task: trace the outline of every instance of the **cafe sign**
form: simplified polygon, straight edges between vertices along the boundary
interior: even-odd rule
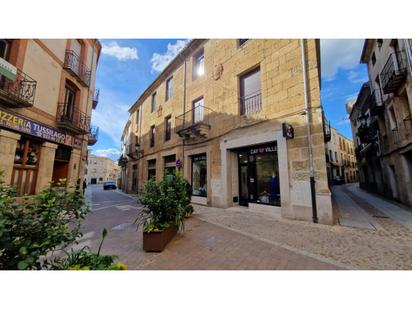
[[[4,110],[0,109],[0,126],[20,132],[28,134],[39,138],[53,142],[66,145],[71,146],[81,147],[81,140],[77,139],[72,136],[58,131],[54,129],[32,120],[23,116],[13,114]]]
[[[2,75],[9,79],[10,80],[15,81],[16,79],[17,73],[17,69],[11,64],[2,58],[0,56],[0,75]]]

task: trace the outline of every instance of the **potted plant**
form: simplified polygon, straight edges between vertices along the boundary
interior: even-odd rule
[[[138,227],[143,224],[143,249],[146,251],[154,251],[158,252],[162,251],[170,240],[172,239],[179,229],[183,230],[185,217],[187,214],[191,196],[190,184],[185,180],[179,172],[172,178],[166,178],[158,183],[153,179],[148,180],[144,185],[142,197],[143,207],[139,213],[135,222]]]

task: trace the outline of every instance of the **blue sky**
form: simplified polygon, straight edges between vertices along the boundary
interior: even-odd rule
[[[100,127],[98,142],[91,148],[93,154],[110,157],[116,161],[120,154],[120,139],[123,127],[128,117],[128,109],[168,63],[184,46],[187,40],[181,39],[156,39],[152,40],[144,39],[131,40],[115,39],[100,40],[103,47],[97,70],[96,88],[100,88],[100,97],[98,106],[92,115],[92,124]],[[363,82],[367,80],[366,66],[359,63],[360,56],[364,40],[339,40],[321,40],[322,82],[321,98],[326,115],[337,130],[346,136],[351,137],[350,125],[346,115],[345,102],[351,98],[355,98]]]

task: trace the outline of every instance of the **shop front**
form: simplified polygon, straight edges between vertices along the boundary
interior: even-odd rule
[[[72,136],[61,132],[32,119],[18,114],[13,113],[5,109],[0,109],[0,130],[6,131],[11,133],[15,141],[1,139],[0,146],[3,150],[7,149],[7,153],[2,154],[1,169],[8,171],[5,175],[10,175],[5,181],[16,187],[18,196],[34,194],[43,189],[53,180],[56,184],[60,178],[68,178],[69,163],[73,147],[77,148],[81,148],[81,142]]]
[[[261,204],[273,206],[280,206],[280,184],[277,146],[277,142],[272,143],[257,145],[234,150],[237,154],[238,163],[239,191],[239,205],[243,206],[247,206],[251,203]]]

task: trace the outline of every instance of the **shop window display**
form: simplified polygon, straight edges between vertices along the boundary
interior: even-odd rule
[[[206,197],[207,195],[207,166],[206,155],[198,155],[192,157],[192,195],[195,196]]]

